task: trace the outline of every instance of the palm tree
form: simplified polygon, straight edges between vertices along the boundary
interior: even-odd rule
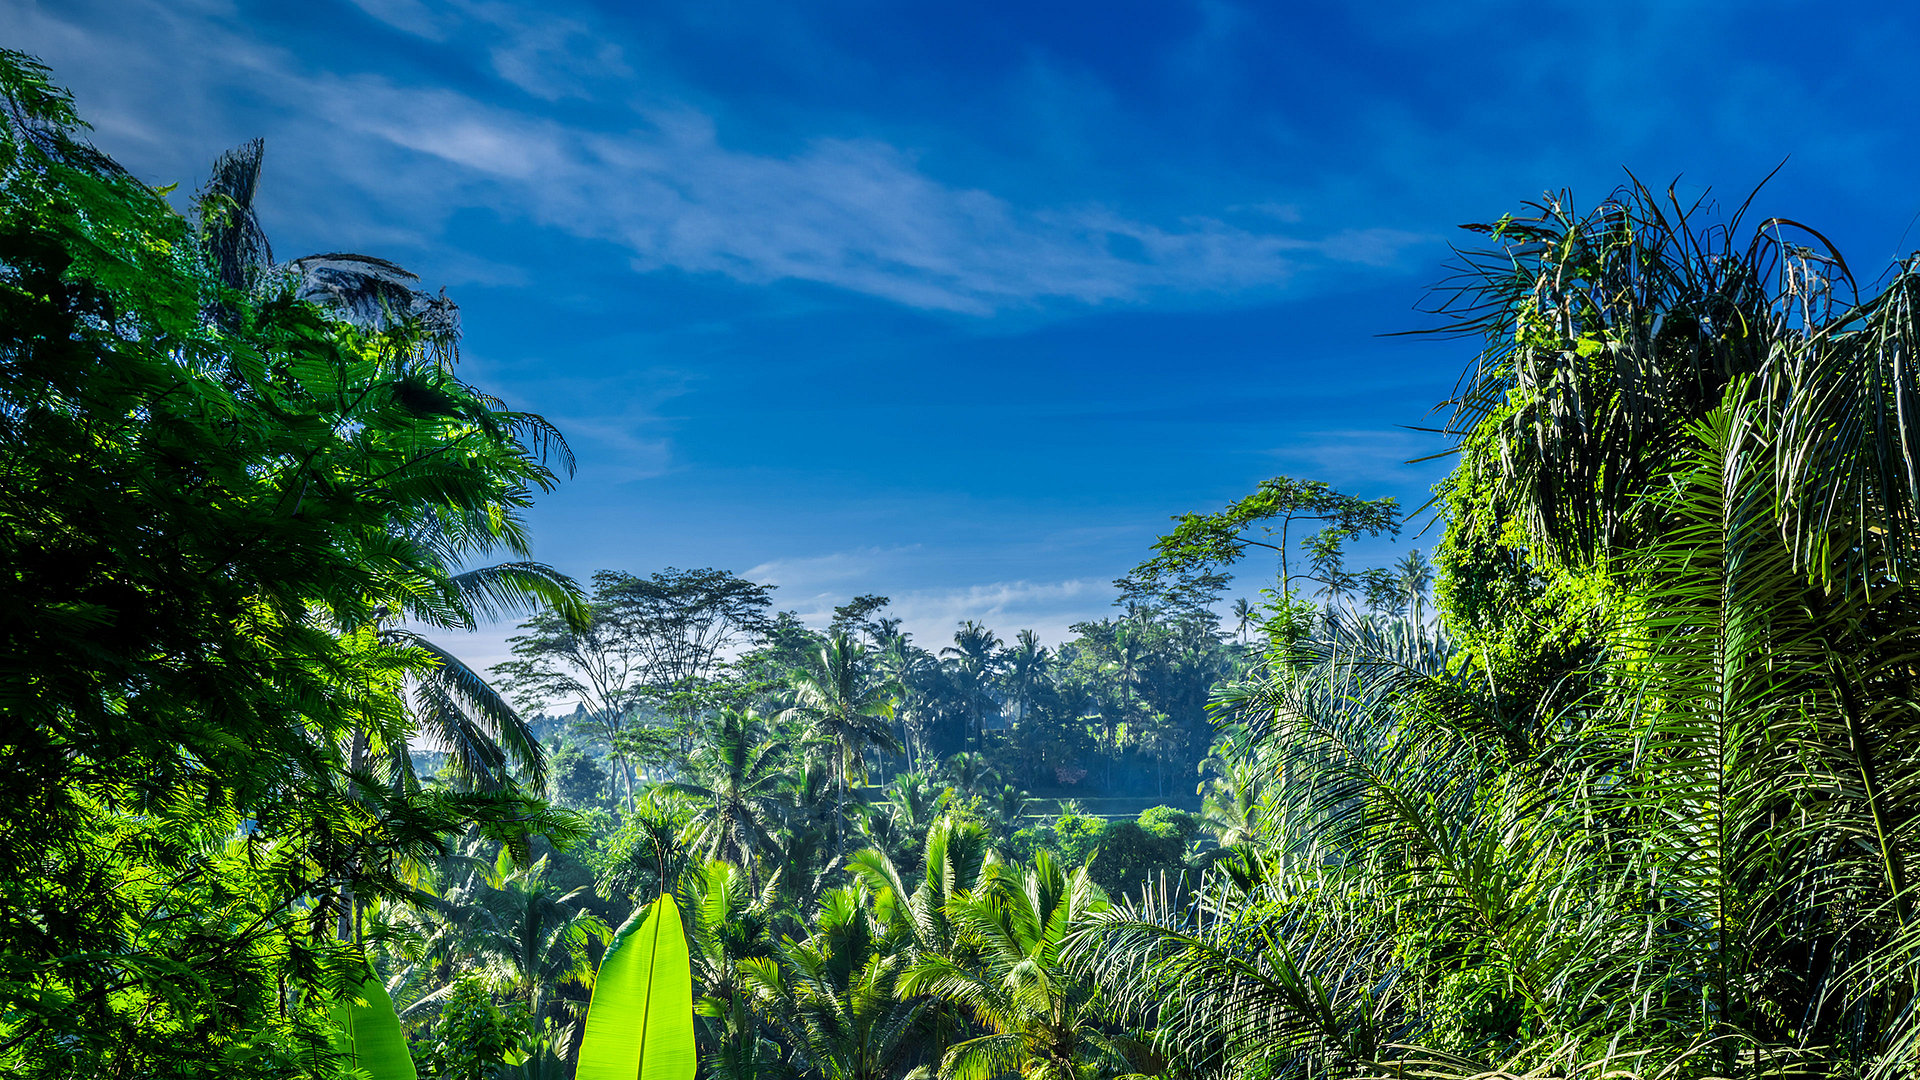
[[[738,866],[724,861],[709,861],[698,874],[686,875],[684,907],[690,914],[691,959],[698,995],[694,1012],[707,1020],[704,1058],[709,1064],[709,1074],[731,1080],[748,1080],[777,1074],[778,1064],[752,1008],[754,992],[740,970],[745,961],[773,958],[771,900],[772,890],[755,892]]]
[[[1432,567],[1417,549],[1410,549],[1408,553],[1394,565],[1394,581],[1403,599],[1408,616],[1416,626],[1424,625],[1424,602],[1433,581]]]
[[[394,733],[379,748],[396,784],[415,784],[411,755],[413,737],[421,735],[446,750],[453,779],[463,788],[494,791],[517,782],[508,764],[536,791],[545,788],[544,750],[520,716],[476,671],[404,623],[472,632],[483,621],[551,609],[573,623],[585,617],[581,591],[569,577],[531,558],[529,534],[521,517],[531,487],[550,488],[554,478],[541,463],[552,453],[570,475],[574,459],[559,432],[536,414],[501,412],[501,420],[539,459],[529,459],[522,488],[502,502],[480,503],[453,492],[429,513],[391,525],[394,554],[440,570],[397,606],[375,613],[381,641],[414,652],[425,661],[408,675],[414,730]],[[402,330],[401,386],[411,408],[453,409],[459,323],[457,308],[449,299],[420,292],[417,277],[377,257],[339,253],[307,256],[277,265],[254,208],[264,154],[264,141],[256,138],[220,156],[199,199],[199,237],[224,285],[264,296],[283,290],[370,331]],[[361,736],[351,750],[351,767],[366,768],[375,740]],[[509,561],[456,573],[451,569],[501,550],[514,557]]]
[[[1223,731],[1198,768],[1204,779],[1196,791],[1203,796],[1202,824],[1223,847],[1232,847],[1252,840],[1261,834],[1265,781],[1273,767],[1261,760],[1260,750],[1244,727]]]
[[[1030,629],[1022,629],[1017,636],[1016,644],[1004,652],[999,660],[1015,710],[1015,723],[1024,721],[1032,691],[1045,677],[1052,659],[1047,648],[1039,642],[1036,632]]]
[[[859,886],[831,890],[821,897],[811,934],[802,942],[787,941],[777,958],[749,958],[738,963],[742,980],[754,993],[754,1011],[767,1026],[779,1034],[792,1057],[787,1066],[802,1075],[830,1080],[892,1080],[906,1072],[919,1054],[924,1004],[895,992],[906,957],[889,937],[889,927],[870,912],[870,895]]]
[[[759,882],[756,858],[778,849],[775,833],[791,806],[789,795],[792,777],[784,767],[794,744],[770,737],[757,714],[726,707],[688,762],[689,778],[662,786],[699,800],[689,827],[695,849],[706,859],[727,859],[743,868],[753,883]]]
[[[844,630],[831,636],[805,668],[793,672],[796,703],[786,714],[804,722],[814,734],[833,747],[831,766],[838,797],[839,818],[835,823],[835,856],[845,854],[844,819],[850,784],[856,779],[864,780],[866,773],[865,753],[869,747],[897,753],[901,750],[890,731],[896,686],[869,677],[865,651]]]
[[[887,786],[887,796],[878,809],[882,812],[866,825],[867,836],[876,846],[887,851],[890,857],[906,859],[923,844],[929,829],[950,797],[948,789],[936,784],[930,775],[918,772],[903,772],[895,775]]]
[[[959,945],[949,906],[952,901],[981,887],[990,864],[993,840],[981,822],[945,815],[928,828],[917,875],[908,873],[887,853],[876,848],[858,852],[849,860],[849,870],[881,903],[911,940],[911,948],[921,955],[954,955]]]
[[[841,792],[829,758],[810,755],[796,772],[786,798],[792,807],[782,838],[784,842],[768,885],[803,909],[814,903],[839,868],[841,852],[837,846],[845,818]]]
[[[1248,638],[1248,628],[1254,617],[1255,609],[1245,597],[1235,598],[1231,609],[1232,615],[1236,621],[1238,633],[1243,645],[1247,644]]]
[[[989,688],[992,677],[998,672],[1001,663],[999,652],[1003,643],[990,629],[972,620],[966,620],[955,634],[953,646],[941,648],[940,655],[951,660],[964,692],[977,746],[984,738],[986,710],[993,705]]]
[[[269,294],[285,288],[296,298],[341,312],[350,321],[376,329],[412,324],[420,328],[429,348],[449,354],[459,334],[458,308],[449,299],[420,291],[418,277],[389,262],[370,256],[343,253],[313,254],[275,265],[270,244],[253,207],[264,160],[264,140],[256,138],[219,156],[198,201],[200,239],[222,283],[236,291]]]
[[[945,815],[926,831],[923,850],[916,856],[917,871],[879,849],[866,849],[851,856],[848,869],[874,896],[874,910],[889,921],[888,937],[912,964],[931,956],[963,957],[969,953],[950,914],[952,901],[981,887],[992,864],[993,838],[981,822]],[[935,1001],[927,1011],[929,1063],[936,1063],[941,1052],[970,1024],[964,1012],[943,1001]]]
[[[1132,691],[1138,679],[1138,669],[1147,652],[1148,637],[1143,621],[1128,619],[1113,623],[1106,644],[1109,657],[1108,668],[1114,675],[1122,696],[1118,717],[1102,709],[1109,760],[1113,757],[1117,748],[1118,725],[1131,718],[1133,708]]]
[[[940,803],[945,792],[935,784],[928,774],[917,772],[903,772],[893,777],[888,786],[885,807],[889,817],[900,831],[922,837],[932,822],[934,810]]]
[[[1088,1065],[1117,1069],[1128,1061],[1123,1048],[1107,1034],[1093,1005],[1095,990],[1069,973],[1060,950],[1067,936],[1105,908],[1107,900],[1082,867],[1069,874],[1043,849],[1029,869],[1016,871],[994,864],[978,889],[951,897],[945,907],[967,948],[961,955],[935,953],[922,956],[901,982],[902,994],[930,994],[961,1008],[988,1032],[949,1047],[940,1063],[940,1076],[954,1080],[986,1080],[1012,1073],[1041,1080],[1075,1080]]]
[[[496,968],[510,998],[526,1002],[529,1016],[540,1022],[548,1018],[552,991],[568,982],[590,987],[594,968],[589,945],[611,939],[614,930],[583,904],[592,886],[582,886],[561,895],[548,884],[549,858],[544,856],[529,866],[515,867],[511,853],[503,849],[478,903],[486,915],[467,945]]]
[[[932,655],[912,645],[905,634],[895,633],[886,636],[877,656],[876,667],[883,679],[897,689],[898,699],[894,713],[900,725],[901,740],[908,771],[914,771],[921,767],[918,759],[925,754],[926,731],[925,727],[929,714],[922,678],[936,665]],[[882,619],[882,625],[896,621]]]
[[[1006,783],[998,791],[993,793],[988,806],[996,823],[1009,837],[1019,829],[1031,803],[1029,792]]]
[[[964,795],[976,794],[997,778],[984,755],[973,751],[960,751],[950,756],[944,764],[942,770],[946,778],[956,791]]]

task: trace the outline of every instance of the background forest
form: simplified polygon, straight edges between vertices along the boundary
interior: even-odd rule
[[[0,56],[0,515],[8,580],[0,629],[0,1065],[29,1076],[333,1076],[367,1066],[340,1040],[344,1003],[390,996],[421,1076],[570,1077],[599,962],[619,926],[663,893],[684,913],[702,1076],[744,1079],[1462,1076],[1907,1076],[1920,1058],[1920,930],[1914,926],[1916,608],[1908,587],[1920,522],[1913,263],[1866,287],[1812,229],[1629,186],[1587,212],[1558,196],[1481,227],[1433,309],[1468,361],[1445,426],[1459,461],[1437,492],[1434,561],[1350,570],[1350,542],[1399,530],[1400,508],[1283,476],[1214,513],[1186,513],[1119,587],[1117,612],[1058,644],[965,623],[948,642],[911,642],[879,596],[851,597],[824,629],[779,612],[772,589],[719,569],[604,571],[582,586],[534,560],[522,511],[572,467],[561,433],[457,377],[458,310],[382,259],[334,253],[277,262],[252,210],[262,147],[223,156],[191,219],[82,141],[70,101],[27,56]],[[424,633],[518,618],[512,661],[478,673]],[[1220,611],[1230,566],[1278,561],[1265,601]]]

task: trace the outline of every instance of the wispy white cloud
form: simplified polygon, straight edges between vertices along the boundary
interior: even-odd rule
[[[902,620],[902,627],[922,646],[934,649],[949,643],[956,628],[966,620],[980,621],[1009,639],[1021,629],[1035,629],[1049,643],[1071,639],[1070,624],[1107,615],[1114,595],[1109,582],[1093,578],[1049,581],[1017,580],[899,590],[898,582],[925,580],[929,566],[941,562],[944,555],[918,544],[889,547],[865,547],[765,562],[744,572],[748,579],[778,585],[777,605],[794,611],[809,625],[822,629],[832,620],[833,608],[862,593],[879,592],[891,597],[884,615]]]
[[[1139,302],[1167,295],[1208,296],[1271,292],[1330,262],[1380,266],[1426,238],[1388,230],[1312,232],[1270,215],[1191,214],[1167,221],[1103,205],[1024,205],[993,191],[945,182],[923,168],[913,152],[879,139],[822,134],[785,153],[765,153],[732,146],[711,115],[652,90],[640,95],[617,48],[588,19],[475,1],[355,0],[369,15],[425,39],[485,47],[495,73],[539,100],[489,99],[387,73],[317,69],[283,48],[251,38],[241,24],[153,6],[128,5],[129,18],[83,26],[39,12],[25,38],[66,37],[64,67],[138,53],[169,59],[83,73],[88,82],[120,85],[112,130],[178,139],[181,114],[219,114],[239,85],[279,115],[278,128],[303,159],[330,163],[335,203],[379,207],[420,227],[472,206],[624,247],[639,272],[672,269],[759,284],[787,279],[814,282],[926,309],[977,314],[1062,302],[1080,305]],[[606,102],[643,97],[620,128],[590,125],[540,102],[591,95]],[[198,146],[202,158],[221,147]]]
[[[546,101],[590,97],[594,82],[631,75],[620,47],[583,21],[554,14],[550,9],[497,2],[459,4],[475,21],[490,29],[497,40],[487,49],[494,71],[505,80]]]
[[[954,588],[917,590],[895,597],[890,609],[921,646],[934,649],[950,643],[954,631],[963,621],[973,620],[988,626],[1009,641],[1020,629],[1034,629],[1043,642],[1056,643],[1072,638],[1071,624],[1111,614],[1112,587],[1107,581],[1079,578],[1050,582],[1014,581],[985,583]]]
[[[744,576],[751,580],[780,587],[791,593],[812,593],[820,597],[832,595],[826,588],[874,576],[896,566],[922,549],[919,544],[888,547],[869,547],[833,552],[822,555],[785,558],[767,561],[750,568]]]

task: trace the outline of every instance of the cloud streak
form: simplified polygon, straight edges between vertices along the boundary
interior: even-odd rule
[[[181,109],[216,111],[238,83],[269,105],[305,158],[335,163],[336,201],[358,201],[445,217],[473,207],[619,246],[639,273],[674,270],[747,282],[809,281],[922,309],[979,315],[1056,304],[1136,304],[1165,296],[1210,297],[1271,293],[1328,264],[1379,266],[1427,238],[1393,230],[1336,230],[1319,237],[1267,214],[1222,211],[1156,220],[1105,205],[1024,205],[989,190],[947,183],[923,169],[913,152],[875,138],[820,134],[787,153],[760,153],[730,145],[711,114],[641,90],[614,47],[596,44],[596,29],[574,18],[536,18],[490,3],[425,4],[417,0],[355,0],[365,12],[425,41],[486,39],[494,73],[533,99],[476,95],[387,73],[320,70],[211,16],[132,5],[131,17],[82,24],[39,13],[25,38],[66,40],[62,68],[94,58],[165,51],[169,65],[86,73],[89,82],[119,83],[115,130],[162,130]],[[592,96],[600,100],[646,99],[592,125],[545,103]],[[130,85],[166,77],[172,87]]]
[[[807,624],[822,629],[832,620],[833,608],[866,591],[884,591],[891,600],[883,615],[902,620],[902,626],[921,646],[935,650],[950,642],[955,629],[966,620],[980,621],[1008,639],[1022,629],[1035,629],[1046,642],[1059,642],[1072,638],[1071,624],[1108,614],[1113,594],[1110,582],[1078,578],[1053,581],[1016,580],[901,590],[886,584],[923,577],[922,566],[932,558],[921,545],[848,549],[817,556],[779,559],[751,567],[743,577],[779,586],[777,606],[795,611]]]

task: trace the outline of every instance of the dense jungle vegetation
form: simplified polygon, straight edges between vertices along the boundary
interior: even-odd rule
[[[1121,582],[1115,612],[1059,644],[967,623],[947,642],[914,643],[876,595],[851,598],[822,629],[779,611],[774,590],[719,569],[609,569],[582,586],[534,560],[523,512],[572,467],[561,433],[459,379],[457,310],[389,262],[339,253],[276,262],[252,212],[262,147],[227,153],[188,216],[85,143],[70,100],[28,56],[0,55],[0,566],[0,1066],[16,1076],[325,1077],[377,1070],[342,1054],[340,1003],[390,997],[420,1076],[571,1077],[596,973],[618,926],[664,893],[683,917],[701,1077],[732,1080],[1097,1080],[1104,1077],[1911,1076],[1920,1054],[1920,936],[1912,878],[1920,804],[1920,608],[1907,590],[1920,527],[1919,265],[1903,262],[1866,286],[1813,229],[1630,185],[1587,212],[1562,195],[1480,228],[1431,308],[1466,363],[1444,427],[1459,457],[1435,495],[1434,560],[1350,570],[1349,543],[1400,529],[1400,507],[1281,477],[1217,512],[1186,514]],[[513,660],[479,673],[425,633],[514,618]],[[1264,602],[1220,610],[1231,566],[1280,566]]]

